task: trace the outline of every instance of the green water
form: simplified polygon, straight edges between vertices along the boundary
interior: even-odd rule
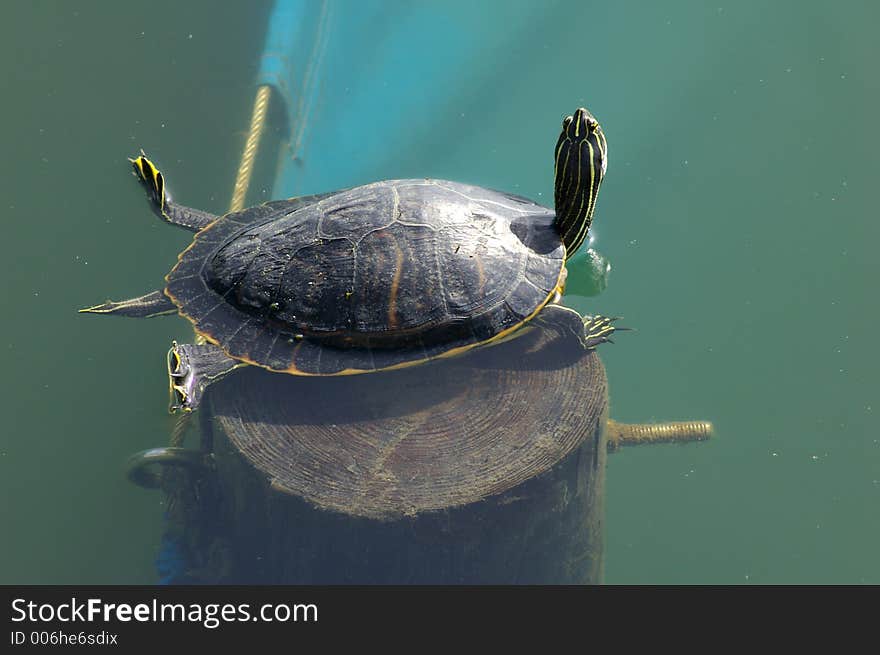
[[[880,86],[874,67],[880,56],[874,31],[880,12],[871,2],[715,2],[571,3],[562,7],[571,20],[537,22],[509,53],[497,53],[497,75],[468,100],[467,115],[439,106],[434,117],[443,147],[400,152],[399,165],[409,175],[438,174],[550,198],[550,157],[560,115],[583,103],[604,123],[611,159],[596,214],[597,245],[615,265],[608,290],[582,309],[622,315],[636,331],[601,351],[611,383],[612,415],[619,420],[709,419],[718,432],[711,443],[623,450],[608,459],[606,581],[610,583],[880,583],[880,451],[876,281],[880,275],[875,197],[880,160],[876,124]],[[0,583],[151,583],[163,509],[159,494],[134,488],[121,474],[128,454],[163,443],[173,421],[167,416],[163,354],[171,338],[186,338],[190,328],[181,320],[121,321],[76,315],[80,306],[153,290],[190,236],[153,220],[126,169],[125,158],[142,146],[163,153],[180,200],[218,213],[227,206],[251,107],[256,69],[270,3],[136,2],[7,2],[0,23],[3,237],[2,397]],[[467,21],[467,2],[446,8]]]

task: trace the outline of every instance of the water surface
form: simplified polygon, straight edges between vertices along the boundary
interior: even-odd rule
[[[609,458],[605,581],[612,583],[878,583],[880,460],[876,281],[878,277],[876,202],[878,78],[877,9],[869,3],[751,2],[712,5],[681,0],[667,3],[562,3],[517,36],[510,51],[486,53],[493,75],[463,70],[459,92],[432,112],[436,142],[395,140],[370,177],[434,175],[508,189],[549,203],[552,192],[551,155],[560,116],[585,103],[604,124],[611,156],[595,219],[596,244],[614,262],[611,283],[603,295],[576,308],[621,315],[637,330],[602,351],[611,384],[612,416],[625,421],[701,418],[715,421],[718,437],[708,444],[628,449]],[[3,426],[0,435],[0,520],[5,525],[0,581],[11,583],[152,583],[163,510],[160,495],[135,488],[121,474],[129,453],[164,443],[173,420],[166,415],[164,352],[172,338],[187,339],[190,328],[181,320],[121,321],[76,315],[79,306],[156,289],[190,235],[154,220],[127,170],[125,158],[146,147],[165,166],[177,199],[218,213],[227,207],[253,98],[253,82],[270,4],[38,2],[5,5],[0,40],[4,251],[2,273]],[[444,16],[467,22],[469,3],[437,4]],[[315,111],[339,111],[329,102]]]

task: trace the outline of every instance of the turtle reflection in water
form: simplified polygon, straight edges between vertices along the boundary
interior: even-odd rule
[[[615,329],[609,317],[582,315],[559,304],[565,286],[566,262],[586,239],[607,161],[606,139],[596,119],[583,107],[564,119],[555,152],[555,212],[523,197],[450,181],[423,179],[383,181],[341,191],[271,202],[220,217],[170,202],[162,174],[143,153],[132,162],[136,176],[146,188],[154,210],[168,222],[197,232],[192,244],[181,253],[162,290],[121,302],[109,302],[80,311],[138,317],[178,313],[189,320],[205,345],[174,344],[167,355],[174,409],[195,410],[207,385],[246,363],[281,373],[306,376],[336,376],[396,369],[450,356],[511,338],[525,326],[540,326],[562,335],[574,334],[587,349],[609,340]]]

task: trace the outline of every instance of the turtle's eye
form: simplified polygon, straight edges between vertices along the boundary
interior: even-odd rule
[[[564,128],[566,128],[570,138],[583,140],[587,138],[598,129],[598,122],[588,110],[582,107],[576,110],[571,118],[564,123]]]

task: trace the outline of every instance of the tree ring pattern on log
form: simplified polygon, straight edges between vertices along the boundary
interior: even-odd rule
[[[317,507],[356,516],[388,519],[469,504],[506,491],[553,468],[586,439],[596,437],[607,406],[607,383],[604,368],[595,352],[585,352],[576,344],[565,342],[562,347],[547,344],[542,330],[538,336],[521,338],[453,360],[434,362],[398,371],[337,378],[301,378],[271,374],[255,368],[242,369],[211,388],[209,407],[214,425],[255,469],[263,473],[277,491],[298,496]]]

